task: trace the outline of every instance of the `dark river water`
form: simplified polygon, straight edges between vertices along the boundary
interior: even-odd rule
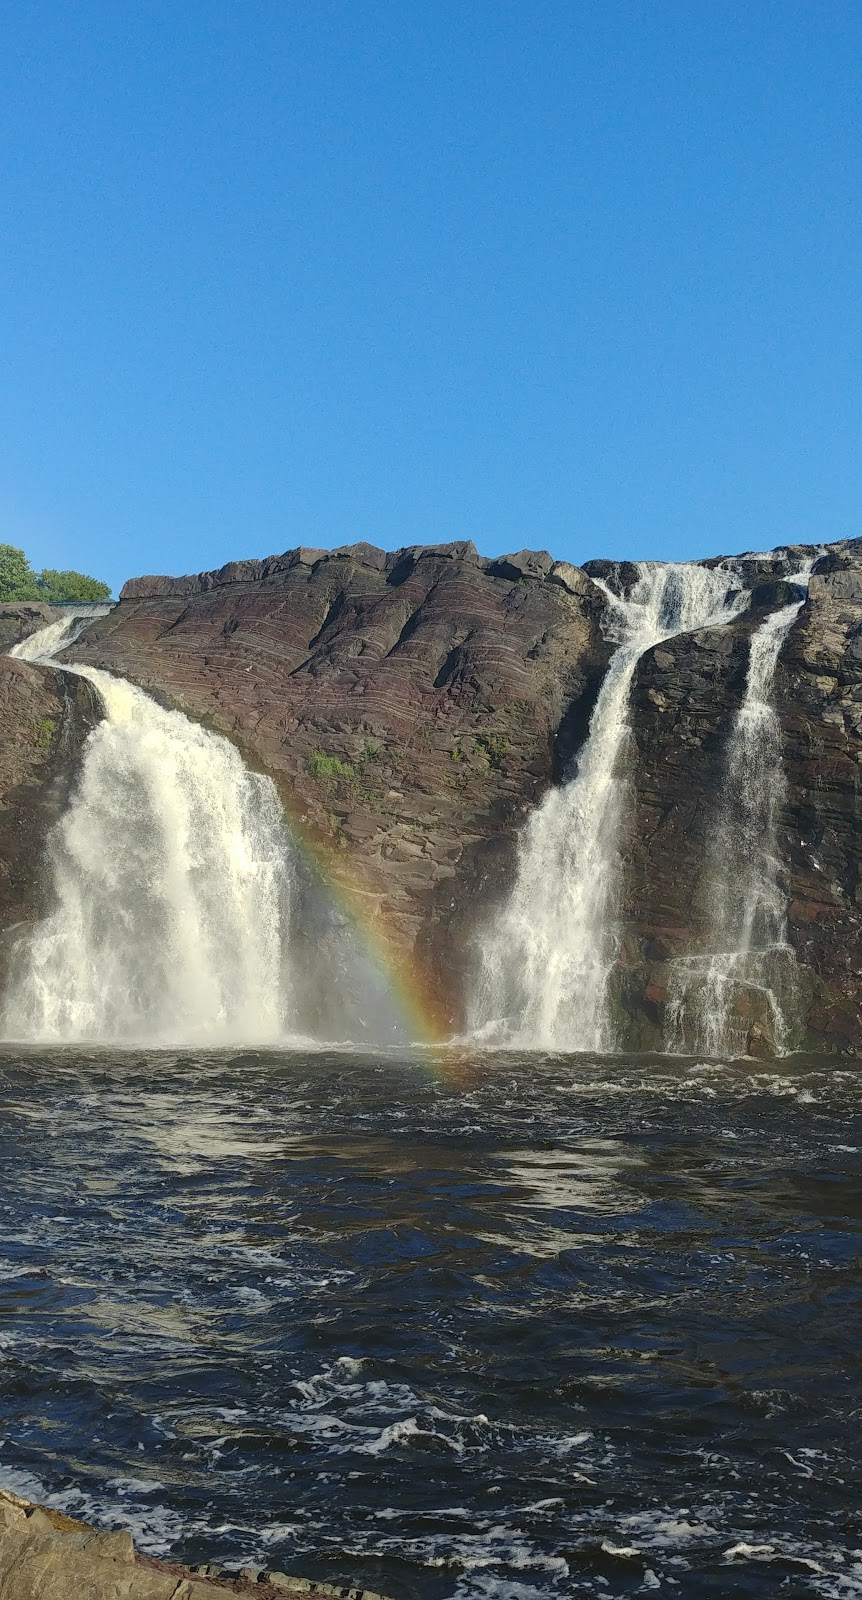
[[[105,1524],[131,1527],[142,1549],[183,1559],[258,1564],[424,1600],[520,1600],[573,1595],[862,1596],[860,1308],[862,1293],[862,1089],[855,1064],[819,1061],[724,1065],[654,1060],[449,1056],[442,1063],[346,1054],[165,1054],[3,1050],[0,1054],[0,1483]]]

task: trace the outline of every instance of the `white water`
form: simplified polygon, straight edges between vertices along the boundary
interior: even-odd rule
[[[278,794],[271,779],[250,772],[230,742],[167,709],[127,682],[87,666],[67,668],[89,679],[102,699],[105,716],[87,739],[79,785],[49,844],[54,907],[47,918],[20,943],[2,1030],[10,1038],[61,1041],[119,1041],[167,1045],[277,1042],[284,1034],[291,1001],[288,944],[291,868]],[[18,658],[44,662],[73,639],[83,619],[67,615],[13,649]]]
[[[561,787],[551,790],[529,819],[521,835],[515,882],[509,897],[482,938],[479,975],[469,1012],[470,1030],[488,1041],[527,1048],[608,1051],[616,1045],[608,1008],[608,982],[619,945],[617,918],[620,846],[627,791],[622,756],[628,737],[629,692],[637,663],[646,650],[671,636],[724,622],[747,603],[731,571],[684,564],[639,563],[639,577],[627,601],[606,589],[618,648],[610,661],[574,775]]]
[[[84,611],[67,610],[62,612],[56,621],[32,634],[11,648],[9,655],[19,659],[35,662],[48,662],[60,651],[75,641],[89,621],[106,614],[111,610],[111,605],[101,608],[89,607]]]
[[[806,597],[801,598],[769,615],[752,637],[745,693],[731,731],[710,868],[710,902],[713,912],[707,952],[673,962],[669,988],[667,1047],[721,1056],[748,1053],[751,1023],[764,1032],[764,1044],[778,1055],[786,1054],[791,1036],[796,964],[786,933],[786,908],[777,838],[778,817],[785,793],[780,722],[770,700],[780,651]],[[807,590],[813,560],[787,579]],[[749,1016],[752,990],[757,998],[754,1017]]]

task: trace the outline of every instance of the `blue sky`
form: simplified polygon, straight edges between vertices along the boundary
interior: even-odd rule
[[[79,566],[117,583],[139,571],[188,571],[301,543],[330,546],[362,538],[386,546],[470,536],[487,554],[532,545],[576,561],[600,554],[676,558],[862,533],[860,234],[862,11],[857,4],[571,0],[565,4],[501,0],[190,0],[56,4],[7,7],[0,32],[0,201],[4,221],[0,271],[0,538],[24,545],[36,565]]]

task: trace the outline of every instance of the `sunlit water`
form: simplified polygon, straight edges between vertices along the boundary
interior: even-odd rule
[[[146,1551],[269,1566],[421,1600],[504,1600],[665,1592],[688,1596],[862,1596],[859,1325],[862,1132],[856,1064],[789,1061],[775,1067],[573,1058],[450,1057],[443,1079],[416,1060],[350,1055],[90,1053],[4,1049],[0,1056],[2,1200],[0,1247],[0,1482],[106,1524],[130,1526]]]

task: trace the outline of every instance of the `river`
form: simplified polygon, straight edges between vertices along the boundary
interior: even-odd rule
[[[379,1590],[400,1600],[526,1600],[668,1592],[687,1597],[862,1596],[859,1331],[862,1128],[855,1063],[795,1058],[768,1064],[526,1055],[119,1051],[0,1046],[2,1225],[0,1232],[0,1482],[106,1525],[131,1526],[141,1549],[186,1560],[264,1565]]]

